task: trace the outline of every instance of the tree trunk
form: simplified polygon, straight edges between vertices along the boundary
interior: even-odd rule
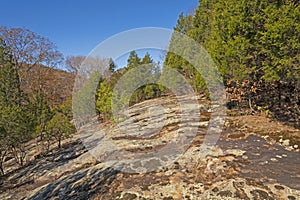
[[[1,175],[4,175],[3,163],[0,163],[0,169]]]
[[[58,147],[60,150],[61,146],[61,138],[59,136],[58,143]]]

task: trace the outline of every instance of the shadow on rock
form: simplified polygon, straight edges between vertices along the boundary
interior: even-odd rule
[[[33,195],[28,198],[28,200],[51,199],[88,199],[96,195],[108,193],[111,184],[114,180],[119,172],[111,168],[107,168],[99,164],[90,168],[79,171],[74,174],[71,174],[64,176],[57,180],[35,191]]]

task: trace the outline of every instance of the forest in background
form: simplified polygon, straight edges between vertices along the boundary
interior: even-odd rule
[[[212,58],[221,73],[227,94],[227,105],[229,109],[247,110],[245,114],[262,113],[266,115],[288,123],[299,128],[300,109],[299,111],[300,99],[300,16],[299,2],[290,0],[276,1],[270,0],[242,1],[233,0],[225,1],[210,1],[202,0],[193,14],[180,14],[174,30],[178,33],[186,35],[202,45]],[[201,75],[192,64],[180,56],[168,51],[163,65],[176,69],[184,76],[197,92],[204,93],[209,97],[205,81]],[[157,85],[147,85],[137,90],[131,98],[131,103],[138,102],[169,93],[167,89]],[[121,77],[128,69],[151,62],[154,68],[158,64],[153,62],[148,54],[144,59],[139,58],[135,52],[131,52],[128,60],[128,64],[125,70],[114,72],[112,77]],[[107,91],[110,95],[117,78],[102,84],[97,96],[106,96]],[[105,104],[98,101],[98,110],[104,112],[107,117],[111,114],[109,109],[105,108]],[[169,46],[178,46],[175,36]],[[109,90],[103,90],[104,86],[109,86]],[[153,68],[154,74],[159,72]]]
[[[228,108],[250,108],[250,113],[261,112],[286,122],[290,121],[292,125],[299,127],[300,83],[300,15],[299,2],[290,0],[266,0],[244,1],[231,0],[227,1],[216,1],[202,0],[193,15],[180,15],[176,26],[174,30],[187,35],[201,44],[208,52],[216,64],[222,76],[227,92]],[[205,83],[203,79],[187,61],[172,53],[168,53],[165,62],[169,66],[171,66],[182,73],[194,86],[195,90],[200,91],[205,91]]]

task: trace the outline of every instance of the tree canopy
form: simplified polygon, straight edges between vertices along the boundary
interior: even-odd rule
[[[246,79],[272,81],[278,80],[287,81],[292,79],[299,78],[300,69],[299,65],[300,45],[300,10],[298,5],[295,1],[287,0],[280,1],[260,0],[248,1],[244,0],[240,1],[235,0],[223,1],[217,1],[201,0],[194,16],[180,14],[177,24],[174,28],[175,31],[186,34],[201,44],[210,54],[222,74],[225,81],[232,79],[237,80],[242,80]],[[199,77],[188,63],[183,59],[169,52],[166,58],[165,64],[175,68],[196,83],[195,87],[201,85],[205,85],[198,78],[194,79],[193,77]]]

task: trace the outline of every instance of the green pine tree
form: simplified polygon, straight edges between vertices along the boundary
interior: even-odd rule
[[[112,96],[112,92],[105,79],[104,81],[100,82],[97,92],[96,108],[98,112],[103,119],[106,120],[110,119],[111,117],[112,112],[111,105]]]
[[[67,137],[71,134],[75,132],[75,128],[73,124],[71,124],[68,118],[64,114],[57,112],[47,124],[47,130],[49,134],[53,136],[56,140],[57,142],[58,148],[61,148],[61,143],[62,139]]]
[[[13,63],[7,49],[3,43],[0,46],[0,120],[1,134],[7,137],[0,137],[1,143],[5,143],[4,149],[10,151],[14,157],[17,163],[22,166],[25,162],[27,151],[26,146],[26,142],[31,139],[34,126],[34,113],[32,109],[32,106],[29,101],[25,94],[21,89],[17,68]]]

